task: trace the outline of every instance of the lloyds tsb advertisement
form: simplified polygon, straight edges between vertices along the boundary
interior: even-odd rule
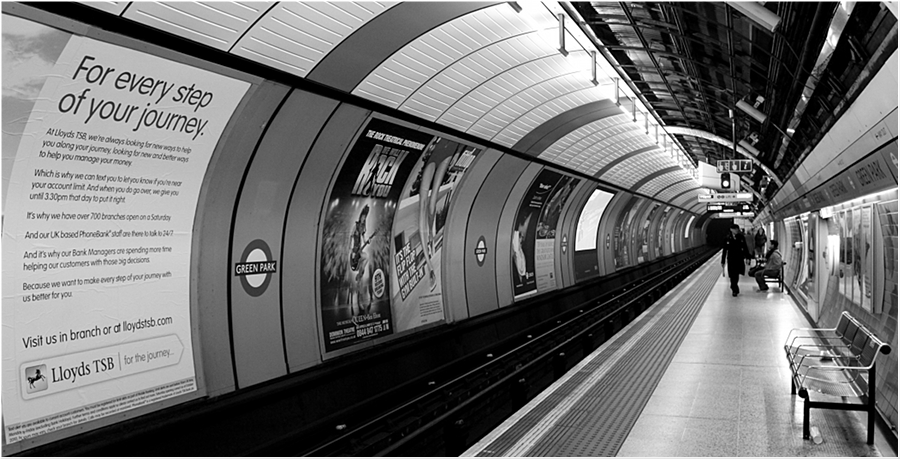
[[[321,290],[322,326],[326,353],[364,341],[393,333],[393,327],[390,294],[392,257],[392,230],[395,212],[402,189],[408,175],[434,136],[374,118],[364,128],[348,154],[344,164],[336,179],[327,203],[321,241]]]

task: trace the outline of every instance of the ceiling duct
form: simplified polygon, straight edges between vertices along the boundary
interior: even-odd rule
[[[730,1],[725,3],[739,11],[752,20],[758,25],[770,32],[774,32],[781,20],[779,16],[765,8],[763,5],[755,2],[736,2]]]

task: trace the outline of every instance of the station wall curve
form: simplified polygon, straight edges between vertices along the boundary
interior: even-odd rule
[[[86,44],[70,52],[102,47],[129,62],[159,58],[176,70],[159,67],[156,82],[202,71],[193,86],[221,80],[218,95],[231,91],[234,105],[216,114],[224,120],[201,171],[187,178],[198,186],[194,198],[176,203],[192,215],[170,237],[183,243],[188,269],[177,284],[145,284],[139,299],[128,288],[101,288],[101,313],[127,323],[139,317],[126,306],[135,301],[166,301],[182,314],[183,335],[176,335],[190,361],[182,360],[191,377],[152,376],[156,369],[89,382],[97,392],[70,409],[52,407],[60,395],[52,392],[21,398],[22,381],[37,360],[71,358],[12,344],[30,332],[16,325],[4,338],[4,453],[16,452],[198,398],[228,394],[297,373],[352,353],[361,353],[412,333],[421,333],[513,306],[521,301],[699,245],[699,240],[678,238],[682,210],[601,183],[595,178],[555,168],[535,159],[537,150],[559,138],[565,126],[607,113],[615,107],[607,103],[556,120],[534,136],[524,136],[522,151],[492,144],[346,95],[285,77],[260,76],[252,66],[239,70],[88,26],[23,5],[4,5],[4,40],[17,20],[64,30]],[[598,187],[613,198],[598,217],[594,250],[575,250],[576,227],[586,202]],[[4,147],[4,161],[39,165],[38,149]],[[4,173],[4,211],[27,200]],[[20,261],[31,248],[18,239],[5,244],[4,260]],[[152,328],[136,333],[125,342],[168,339],[169,330]],[[114,387],[133,388],[111,394],[121,400],[118,411],[100,411],[110,401],[101,393]],[[163,178],[180,172],[174,154],[170,163],[159,163],[153,173]],[[10,287],[4,297],[4,312],[27,295]],[[7,410],[24,411],[43,402],[35,417],[11,416]],[[166,212],[167,204],[155,200],[136,210]],[[18,268],[4,271],[4,281],[28,277]],[[165,271],[175,259],[159,257],[152,268]],[[150,174],[138,166],[130,171],[138,182]],[[66,417],[72,423],[52,428],[48,419]],[[91,419],[75,418],[76,410],[97,410]],[[69,348],[73,355],[92,347],[87,343]],[[156,393],[150,402],[139,402],[137,394]],[[107,125],[89,124],[85,128],[106,132]],[[102,342],[112,353],[122,343]],[[90,211],[91,207],[69,204],[71,210]],[[462,343],[471,351],[487,343]],[[309,75],[324,75],[330,62]],[[79,61],[58,61],[52,65],[79,65]],[[133,244],[150,243],[136,235]],[[119,130],[134,141],[140,136]],[[25,432],[25,424],[40,426]],[[177,382],[183,390],[169,390]],[[73,311],[86,306],[72,303]]]

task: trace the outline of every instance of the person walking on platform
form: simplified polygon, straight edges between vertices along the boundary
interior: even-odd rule
[[[727,263],[727,271],[731,281],[732,296],[737,296],[740,292],[738,285],[739,276],[745,273],[745,264],[749,264],[749,260],[751,256],[744,237],[740,234],[738,225],[734,224],[730,228],[730,233],[726,238],[723,253],[722,264],[724,270]]]
[[[774,239],[770,241],[770,248],[766,256],[766,264],[764,268],[755,272],[754,276],[758,284],[760,291],[765,291],[769,289],[764,280],[765,277],[779,277],[781,273],[781,269],[783,264],[783,259],[781,254],[778,250],[778,241]]]

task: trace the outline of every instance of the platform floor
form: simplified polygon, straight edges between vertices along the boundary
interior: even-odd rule
[[[618,335],[629,335],[604,344],[531,402],[467,451],[462,456],[596,456],[657,457],[690,456],[897,456],[879,431],[874,446],[866,445],[865,413],[811,409],[811,425],[821,430],[822,443],[802,439],[802,399],[790,394],[790,375],[782,347],[789,330],[811,326],[788,294],[775,287],[761,293],[752,278],[741,277],[739,297],[731,297],[728,279],[723,277],[719,257],[715,257],[628,326]],[[622,350],[640,347],[639,340],[657,340],[653,327],[666,326],[664,317],[676,313],[693,321],[675,344],[666,370],[644,397],[632,397],[630,386],[624,388],[629,400],[637,414],[631,417],[612,411],[596,398],[609,397],[609,374],[622,376],[628,360],[617,356]],[[587,407],[603,411],[577,416],[581,421],[572,423],[573,412]],[[686,305],[698,293],[705,295],[694,312]],[[620,425],[612,425],[603,412],[614,414]],[[595,374],[585,377],[588,366]],[[597,440],[610,435],[621,438]],[[545,407],[555,399],[552,409]]]

